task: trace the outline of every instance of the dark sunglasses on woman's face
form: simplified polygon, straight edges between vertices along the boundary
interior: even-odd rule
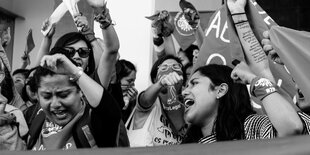
[[[85,58],[89,56],[90,52],[90,49],[86,48],[87,47],[77,49],[77,50],[72,47],[65,47],[64,49],[68,52],[68,56],[72,58],[75,54],[77,51],[78,53],[81,58]]]

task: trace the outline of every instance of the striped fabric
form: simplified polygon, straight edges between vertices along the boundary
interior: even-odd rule
[[[200,139],[198,142],[200,144],[208,144],[218,141],[216,139],[216,135],[214,134],[212,134],[210,135]]]
[[[245,120],[244,125],[245,139],[249,140],[254,139],[269,139],[274,138],[277,136],[277,132],[270,121],[267,115],[262,115],[252,114],[254,115],[249,115]],[[309,134],[310,132],[310,116],[302,112],[297,112],[304,124],[304,130],[302,134]],[[210,135],[200,139],[198,143],[203,144],[207,144],[212,143],[217,141],[216,138],[216,134],[214,133]]]

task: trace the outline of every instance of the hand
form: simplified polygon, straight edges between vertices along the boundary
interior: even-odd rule
[[[167,21],[171,20],[169,12],[167,10],[163,10],[161,11],[160,12],[158,18],[158,20],[167,20]]]
[[[266,55],[270,55],[272,60],[277,63],[283,65],[285,64],[281,61],[281,60],[279,56],[273,48],[272,44],[271,44],[269,31],[264,31],[263,34],[264,39],[261,41],[263,48],[263,49],[266,54]]]
[[[22,61],[27,61],[28,57],[29,59],[29,54],[25,54],[25,52],[22,57],[21,56]]]
[[[138,94],[138,91],[135,89],[137,88],[131,87],[127,89],[129,90],[126,91],[126,96],[130,97],[129,98],[129,101],[134,101],[136,98]]]
[[[22,57],[21,58],[23,62],[23,64],[26,64],[27,66],[30,65],[31,62],[30,61],[29,54],[24,53]]]
[[[165,87],[167,86],[171,86],[175,85],[179,83],[182,83],[183,79],[183,77],[175,72],[172,72],[168,74],[161,77],[159,81],[161,85]]]
[[[50,38],[48,39],[52,38],[55,33],[56,29],[56,24],[53,24],[51,27],[50,31],[49,31],[45,37]],[[41,29],[42,31],[46,30],[49,26],[49,24],[50,24],[48,19],[46,19],[43,23]]]
[[[232,14],[239,13],[243,13],[245,12],[245,8],[246,2],[248,0],[227,0],[227,5],[231,13]]]
[[[248,65],[244,62],[243,61],[241,62],[237,65],[236,66],[233,70],[231,74],[231,77],[235,82],[240,83],[246,84],[250,84],[251,82],[256,76],[251,70]]]
[[[8,27],[7,30],[3,31],[2,36],[1,35],[2,40],[1,43],[3,47],[5,47],[10,43],[11,39],[10,31],[10,27]]]
[[[189,24],[193,29],[195,29],[199,26],[200,20],[200,18],[198,12],[196,12],[196,11],[189,8],[188,8],[184,10],[184,14],[185,18]]]
[[[89,24],[87,20],[86,16],[80,15],[78,15],[74,17],[74,21],[79,30],[81,30],[81,32],[93,31],[92,30],[90,26],[89,28]]]
[[[40,66],[44,67],[56,73],[60,74],[71,75],[77,72],[78,69],[65,55],[61,54],[56,54],[52,55],[46,55],[41,59]]]

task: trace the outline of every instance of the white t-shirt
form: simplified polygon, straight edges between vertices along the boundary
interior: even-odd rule
[[[130,125],[130,129],[128,131],[128,136],[132,147],[143,146],[154,146],[169,145],[180,144],[182,140],[182,137],[178,135],[173,133],[169,122],[163,114],[159,99],[157,98],[155,102],[150,108],[146,109],[145,109],[139,105],[138,100],[134,112],[133,119],[128,119],[129,123],[131,121]],[[128,125],[128,121],[126,124]]]

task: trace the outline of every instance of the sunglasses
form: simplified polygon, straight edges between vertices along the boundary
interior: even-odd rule
[[[72,58],[76,53],[77,51],[78,53],[78,54],[81,58],[85,58],[89,56],[90,52],[91,52],[89,48],[85,48],[87,47],[77,49],[77,50],[72,47],[66,47],[64,48],[67,52],[67,55]]]

